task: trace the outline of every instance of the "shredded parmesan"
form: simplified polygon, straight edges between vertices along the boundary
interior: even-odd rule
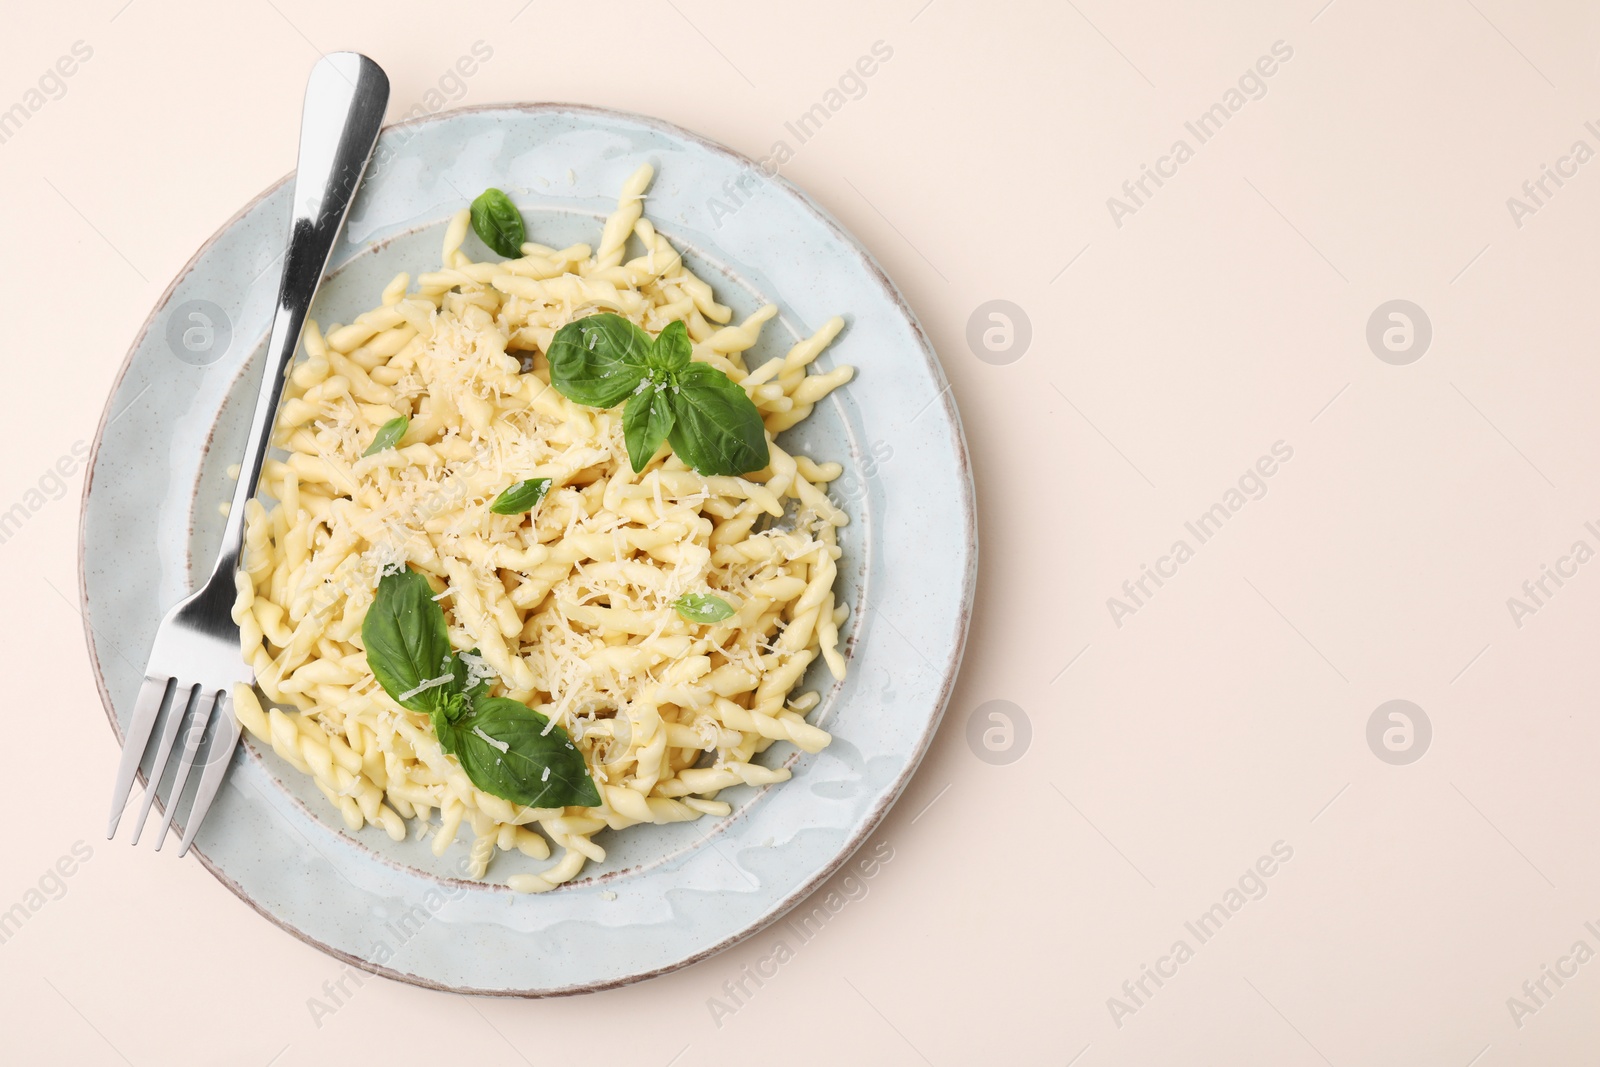
[[[486,680],[498,680],[498,673],[482,657],[469,652],[463,652],[458,654],[467,668],[466,687],[471,688]]]
[[[480,727],[474,726],[472,732],[477,736],[491,746],[503,753],[509,752],[509,743],[494,738],[487,734]],[[549,767],[544,768],[545,779],[548,779]]]
[[[402,702],[430,689],[450,683],[454,678],[453,672],[446,672],[445,674],[425,680],[412,689],[402,692],[396,700]]]

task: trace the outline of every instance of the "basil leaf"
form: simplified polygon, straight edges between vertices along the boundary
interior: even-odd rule
[[[667,383],[647,378],[641,389],[630,397],[624,409],[623,426],[630,462],[635,473],[642,471],[666,438],[673,424],[673,395]]]
[[[546,808],[599,805],[601,796],[589,776],[583,757],[559,725],[545,733],[547,717],[510,698],[480,697],[470,715],[453,725],[455,752],[469,778],[480,789],[518,804]]]
[[[456,729],[445,710],[441,708],[431,711],[430,718],[435,734],[440,743],[442,750],[447,754],[459,756],[459,748],[456,736]]]
[[[668,436],[673,450],[701,475],[739,475],[766,467],[771,459],[761,416],[748,395],[722,372],[704,363],[691,363],[676,374],[679,388],[673,399],[675,421]]]
[[[702,475],[739,475],[768,466],[771,457],[761,416],[744,390],[709,364],[694,363],[686,326],[672,322],[654,342],[644,331],[619,315],[602,314],[572,322],[558,330],[548,350],[552,385],[571,400],[588,406],[609,408],[636,394],[641,382],[648,381],[657,395],[631,401],[624,415],[624,430],[634,471],[639,472],[661,442],[658,434],[664,432],[676,453]]]
[[[378,430],[368,448],[363,452],[363,457],[370,456],[394,446],[403,438],[408,429],[410,420],[408,416],[401,415],[384,423]]]
[[[692,622],[704,624],[713,624],[731,617],[735,614],[735,610],[726,600],[711,594],[685,594],[672,602],[672,606],[680,616]]]
[[[471,203],[470,214],[472,228],[485,245],[503,257],[514,259],[522,257],[521,246],[526,238],[524,223],[519,211],[506,194],[495,188],[488,188]]]
[[[493,513],[505,515],[518,515],[529,511],[541,502],[551,485],[550,478],[536,478],[519,481],[500,493],[490,505],[490,509]]]
[[[649,358],[650,367],[668,371],[680,371],[690,363],[692,354],[692,347],[684,321],[678,320],[670,323],[655,340]]]
[[[408,569],[381,577],[376,595],[362,623],[362,637],[370,670],[389,696],[406,709],[430,713],[444,709],[459,688],[449,682],[418,691],[420,684],[442,675],[447,670],[455,670],[442,607],[432,599],[433,591],[424,575]]]
[[[572,401],[592,407],[609,408],[621,403],[647,374],[647,362],[653,343],[649,335],[629,321],[617,315],[602,314],[584,318],[568,324],[557,331],[547,352],[552,385]]]

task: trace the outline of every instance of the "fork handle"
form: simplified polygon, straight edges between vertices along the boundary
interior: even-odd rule
[[[389,82],[383,70],[369,58],[354,52],[330,53],[317,62],[308,81],[302,119],[297,169],[293,179],[290,229],[277,302],[261,382],[238,479],[213,574],[230,574],[239,562],[246,504],[254,495],[290,363],[297,348],[305,319],[377,140],[389,94]]]

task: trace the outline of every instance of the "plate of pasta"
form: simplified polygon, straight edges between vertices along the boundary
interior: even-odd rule
[[[538,997],[604,988],[667,972],[730,946],[800,903],[869,839],[926,752],[949,697],[965,637],[977,563],[973,490],[959,418],[926,334],[871,256],[803,192],[735,153],[658,120],[569,104],[468,108],[385,129],[301,341],[256,496],[248,504],[234,615],[256,683],[232,694],[246,736],[193,849],[215,877],[272,921],[336,957],[397,979],[460,992]],[[86,633],[106,713],[121,736],[159,616],[192,585],[216,547],[269,325],[290,187],[280,182],[243,209],[198,251],[146,321],[105,408],[85,490],[79,561]]]

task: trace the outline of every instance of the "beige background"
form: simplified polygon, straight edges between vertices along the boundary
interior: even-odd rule
[[[397,116],[420,102],[476,40],[494,53],[448,103],[562,99],[650,112],[759,157],[878,40],[894,55],[784,168],[879,256],[927,325],[952,380],[972,447],[982,511],[981,587],[966,665],[935,749],[878,836],[895,858],[734,1015],[714,1020],[709,1001],[774,948],[773,932],[699,966],[619,992],[552,1002],[475,1001],[370,979],[330,1018],[307,1006],[344,969],[258,917],[193,862],[100,839],[116,749],[93,689],[74,601],[78,474],[1,547],[12,827],[0,867],[0,910],[20,901],[80,839],[93,854],[0,950],[0,1012],[11,1062],[301,1064],[392,1062],[711,1064],[1571,1064],[1600,1048],[1600,962],[1590,960],[1518,1019],[1507,1003],[1581,941],[1600,952],[1600,860],[1594,847],[1600,563],[1586,564],[1518,627],[1506,603],[1600,520],[1592,418],[1600,160],[1582,167],[1518,225],[1506,202],[1581,139],[1600,150],[1599,24],[1585,4],[1476,0],[1001,4],[948,0],[762,6],[718,0],[582,5],[372,5],[99,0],[12,8],[0,49],[0,110],[82,40],[93,54],[0,148],[7,325],[0,511],[19,501],[92,430],[123,353],[161,290],[204,238],[292,164],[302,82],[320,50],[362,49],[390,71]],[[1294,456],[1121,627],[1106,602],[1159,556],[1279,440]],[[1278,40],[1294,52],[1251,100],[1118,227],[1106,201],[1157,159]],[[1375,707],[1396,697],[1416,702],[1433,725],[1427,754],[1406,766],[1380,761],[1365,738]],[[1393,298],[1420,305],[1434,334],[1420,361],[1390,366],[1368,348],[1367,318]],[[1012,363],[983,362],[966,343],[968,317],[990,299],[1012,300],[1031,320],[1032,344]],[[1013,701],[1032,725],[1001,766],[980,760],[965,738],[969,714],[989,700]],[[1293,855],[1207,944],[1185,929],[1279,841]],[[1195,956],[1121,1017],[1107,1003],[1182,937]]]

